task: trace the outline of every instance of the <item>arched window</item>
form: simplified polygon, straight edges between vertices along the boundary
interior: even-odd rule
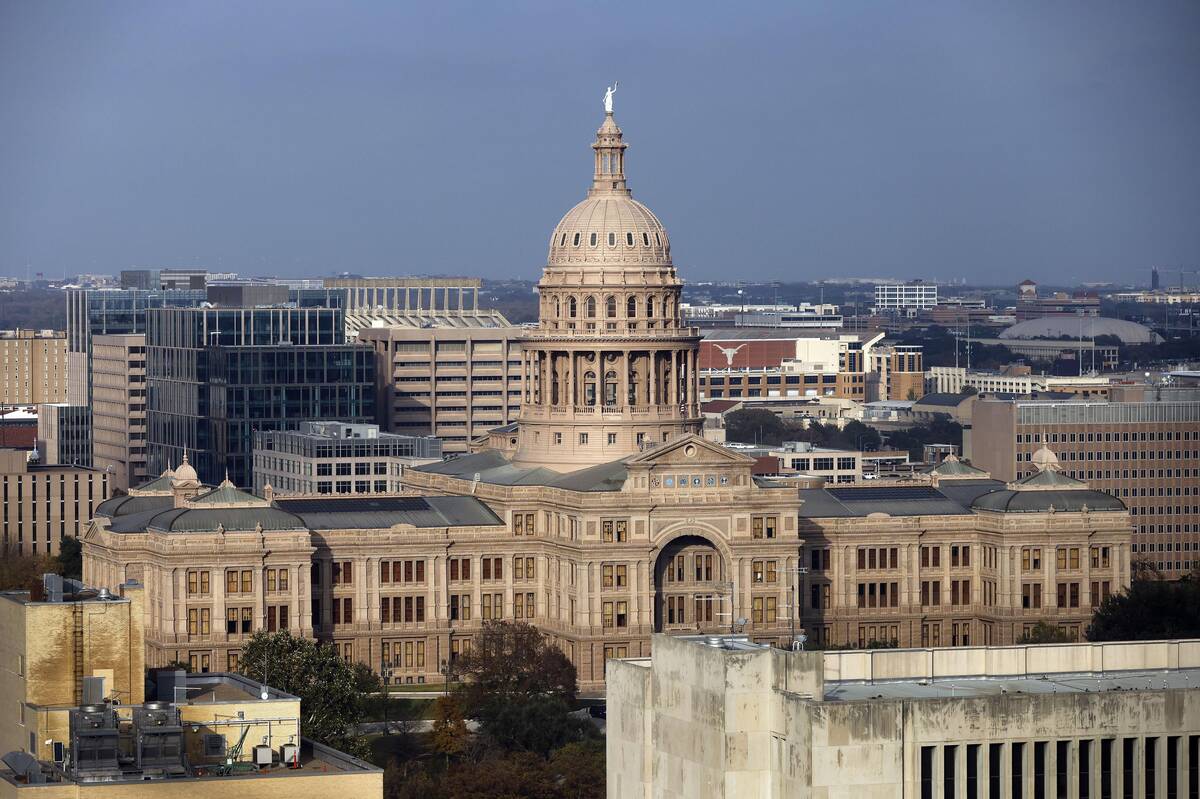
[[[627,246],[634,246],[634,237],[632,232],[627,232],[626,238]]]
[[[592,371],[587,371],[584,375],[584,404],[588,406],[592,406],[596,404],[597,393],[596,378],[596,373]]]
[[[565,246],[566,234],[564,231],[561,235],[560,240],[560,245],[558,246]]]
[[[577,314],[577,302],[575,297],[570,297],[568,301],[568,314],[570,318],[576,318]]]
[[[649,247],[650,245],[649,236],[647,232],[642,233],[643,242],[644,246]]]
[[[609,296],[606,300],[606,318],[616,318],[617,312],[617,305],[615,297]]]
[[[573,237],[573,246],[579,246],[580,242],[580,233],[576,232]]]
[[[615,245],[616,242],[615,233],[611,232],[608,235],[608,244],[610,247]]]
[[[653,296],[647,298],[646,303],[646,314],[648,318],[653,318],[655,314],[654,312],[655,300]]]
[[[656,231],[655,233],[655,237],[656,245],[660,247],[662,246],[661,238],[660,237],[658,232]]]
[[[596,314],[596,300],[594,296],[589,296],[586,301],[585,307],[586,309],[586,316],[589,318],[595,318]]]
[[[606,371],[605,376],[603,394],[605,405],[612,406],[617,405],[617,375],[615,371]]]
[[[594,232],[590,234],[590,246],[597,246],[597,234]]]
[[[627,307],[626,316],[631,319],[637,317],[636,304],[636,297],[630,296],[627,301]]]

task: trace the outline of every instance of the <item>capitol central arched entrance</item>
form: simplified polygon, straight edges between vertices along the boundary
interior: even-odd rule
[[[698,535],[683,535],[666,544],[656,558],[654,566],[654,632],[701,632],[729,630],[732,613],[732,584],[729,580],[729,568],[719,549],[705,537]]]

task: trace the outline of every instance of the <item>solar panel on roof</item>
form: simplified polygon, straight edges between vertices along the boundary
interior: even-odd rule
[[[405,512],[430,510],[430,506],[424,497],[355,497],[342,499],[331,498],[325,499],[281,499],[277,500],[280,507],[290,512],[297,513],[344,512],[353,511],[401,511]]]
[[[827,488],[827,492],[841,501],[893,501],[940,500],[946,498],[940,492],[933,488],[922,486],[910,487],[889,486],[885,487],[855,488]]]

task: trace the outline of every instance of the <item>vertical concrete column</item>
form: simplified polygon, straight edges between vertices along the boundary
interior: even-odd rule
[[[653,406],[659,404],[658,398],[657,379],[657,351],[651,349],[648,353],[648,378],[649,378],[647,399],[649,405]]]
[[[618,405],[624,407],[628,414],[629,400],[629,381],[630,359],[628,349],[619,356],[619,390]]]
[[[1022,799],[1036,799],[1035,788],[1036,782],[1033,765],[1034,765],[1034,753],[1036,741],[1032,740],[1024,741],[1022,757],[1022,777],[1023,789]]]
[[[1059,799],[1079,799],[1079,782],[1080,747],[1079,742],[1073,740],[1068,743],[1068,761],[1066,766],[1067,774],[1067,796]]]
[[[1167,750],[1171,743],[1170,739],[1166,736],[1158,736],[1156,740],[1154,757],[1155,769],[1155,799],[1166,799],[1168,793]],[[1178,776],[1178,760],[1176,760],[1177,774]]]
[[[1110,765],[1111,794],[1114,799],[1132,799],[1125,796],[1123,775],[1124,761],[1123,738],[1118,737],[1112,740],[1111,760]]]
[[[678,393],[679,375],[677,369],[677,357],[679,353],[675,350],[670,350],[670,379],[668,385],[667,398],[667,402],[672,405],[678,405]]]
[[[575,369],[576,352],[569,350],[566,354],[567,358],[567,393],[565,399],[562,404],[569,408],[573,409],[576,404],[577,386],[577,381]]]
[[[1066,797],[1060,797],[1057,792],[1057,741],[1051,740],[1045,744],[1045,769],[1043,777],[1045,783],[1044,787],[1046,799],[1066,799]]]
[[[944,767],[945,749],[944,745],[935,746],[933,751],[932,774],[933,787],[932,794],[935,799],[945,799],[945,793],[944,789],[945,781]]]
[[[295,623],[299,629],[299,634],[304,637],[312,637],[311,603],[304,602],[306,588],[310,581],[309,569],[302,565],[291,568],[291,583],[289,593],[289,620],[295,619]]]
[[[955,799],[967,799],[966,787],[967,781],[967,775],[968,745],[964,743],[957,744],[955,755],[954,788]]]
[[[1139,736],[1134,740],[1132,769],[1134,774],[1133,797],[1127,796],[1123,799],[1145,799],[1145,739]]]
[[[1013,799],[1013,791],[1012,754],[1012,742],[1007,741],[1002,744],[999,755],[1000,759],[999,767],[1001,787],[1001,799]]]
[[[364,626],[368,630],[376,627],[375,620],[379,617],[380,595],[379,568],[380,557],[368,557],[364,563],[365,573],[360,590],[365,593],[364,609],[362,613]],[[356,604],[360,601],[356,599]]]

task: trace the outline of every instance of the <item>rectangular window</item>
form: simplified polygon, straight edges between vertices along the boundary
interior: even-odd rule
[[[241,573],[241,593],[252,593],[253,589],[252,584],[252,578],[253,572],[250,570],[243,570]]]

